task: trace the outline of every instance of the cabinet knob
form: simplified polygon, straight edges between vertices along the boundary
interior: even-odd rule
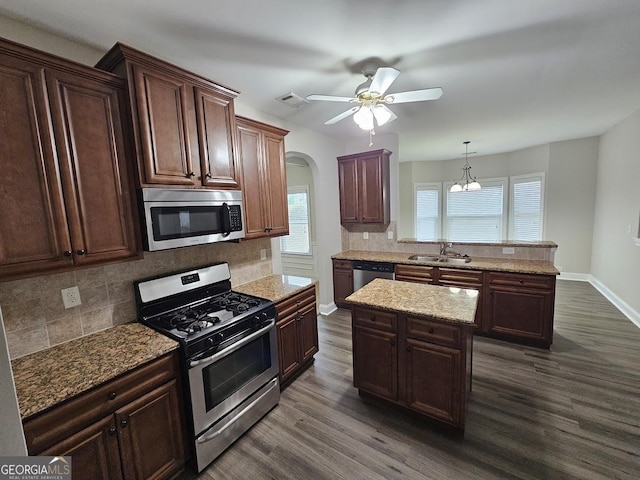
[[[110,392],[108,396],[109,400],[113,400],[117,397],[117,393],[115,392]]]
[[[407,352],[411,352],[411,346],[407,346],[406,349]]]
[[[390,343],[390,344],[392,347],[395,346],[395,340],[391,340]]]
[[[84,249],[80,249],[75,252],[79,255],[84,255],[86,254],[86,250]]]
[[[73,253],[71,252],[73,251],[67,250],[69,251],[64,251],[63,254],[65,257],[71,257]]]
[[[108,429],[108,434],[110,435],[114,435],[116,432],[117,431],[115,426],[110,426]]]
[[[207,172],[205,176],[205,177],[210,179],[213,178],[213,177],[210,172]]]
[[[122,419],[120,422],[120,426],[123,428],[125,428],[128,424],[128,420],[126,419]]]
[[[195,176],[195,172],[190,172],[185,175],[187,176],[185,177],[190,178]]]
[[[434,328],[432,327],[428,329],[428,333],[431,334],[435,333],[434,332]]]
[[[521,284],[525,283],[524,282],[524,280],[520,279],[519,282]]]

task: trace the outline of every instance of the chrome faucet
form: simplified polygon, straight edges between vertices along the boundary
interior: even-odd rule
[[[440,254],[441,256],[445,256],[447,253],[447,248],[451,248],[452,247],[452,243],[450,242],[442,242],[440,246]]]

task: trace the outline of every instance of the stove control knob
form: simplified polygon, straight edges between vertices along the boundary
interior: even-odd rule
[[[262,312],[260,315],[260,319],[263,323],[264,322],[268,320],[268,314],[266,312]]]
[[[211,338],[207,338],[205,341],[205,346],[206,348],[210,348],[214,346],[214,340]]]
[[[221,342],[222,341],[225,339],[224,334],[222,332],[218,332],[215,336],[217,340]]]

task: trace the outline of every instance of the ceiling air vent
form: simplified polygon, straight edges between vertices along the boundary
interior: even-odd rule
[[[289,93],[276,98],[279,101],[283,103],[292,108],[298,108],[309,103],[307,100],[292,92]]]

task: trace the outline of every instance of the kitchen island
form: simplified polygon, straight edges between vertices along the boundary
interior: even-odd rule
[[[471,385],[472,340],[478,291],[382,279],[375,279],[345,299],[351,306],[352,318],[353,366],[354,386],[359,389],[359,393],[371,395],[453,427],[464,432],[468,392]]]

